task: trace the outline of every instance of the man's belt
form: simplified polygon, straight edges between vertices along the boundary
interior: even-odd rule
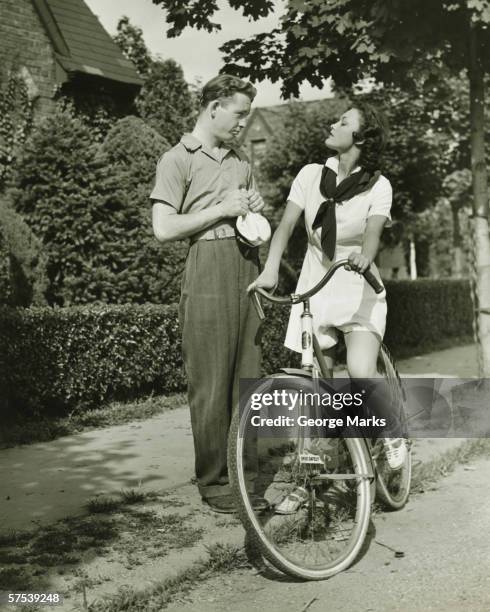
[[[229,223],[223,223],[210,228],[208,228],[194,235],[190,239],[190,243],[192,244],[199,240],[211,240],[230,239],[236,237],[236,231],[233,225]]]

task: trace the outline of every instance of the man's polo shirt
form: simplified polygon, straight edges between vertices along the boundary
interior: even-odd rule
[[[249,162],[245,155],[237,148],[221,146],[217,155],[191,134],[184,134],[180,142],[164,154],[159,160],[157,165],[155,185],[150,195],[151,200],[162,201],[172,206],[179,213],[197,212],[215,205],[224,199],[229,192],[240,188],[251,189],[256,189]]]

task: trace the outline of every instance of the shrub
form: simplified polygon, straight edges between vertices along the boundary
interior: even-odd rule
[[[179,279],[187,248],[184,242],[160,246],[152,234],[150,192],[152,187],[157,159],[168,147],[167,142],[140,119],[128,117],[116,122],[101,145],[94,142],[89,128],[68,109],[57,109],[55,113],[38,124],[27,143],[17,171],[13,193],[14,205],[44,244],[48,257],[49,303],[64,306],[97,302],[110,303],[175,302],[179,293]]]
[[[149,196],[153,185],[157,160],[169,147],[167,141],[139,118],[127,117],[118,121],[110,131],[100,149],[98,160],[106,175],[101,182],[102,200],[101,207],[109,211],[105,246],[110,264],[101,275],[106,289],[101,298],[112,303],[133,302],[171,303],[179,300],[180,280],[188,247],[186,240],[165,245],[158,244],[153,234],[151,223],[151,203]]]
[[[180,337],[176,308],[155,305],[137,306],[99,306],[99,307],[78,306],[67,308],[0,309],[0,377],[4,377],[7,397],[11,408],[45,410],[61,412],[79,404],[94,406],[110,399],[128,399],[151,392],[169,393],[186,388],[180,353]]]
[[[387,294],[388,310],[387,327],[385,337],[385,342],[395,355],[403,348],[405,353],[413,354],[420,351],[420,347],[435,346],[443,340],[461,337],[468,337],[472,335],[473,314],[469,281],[464,279],[418,279],[417,281],[403,280],[395,280],[385,281]]]
[[[42,245],[19,215],[13,210],[5,197],[0,197],[0,305],[18,306],[41,305],[46,303],[44,295],[47,287],[46,266],[46,258],[42,248]]]
[[[185,390],[186,385],[181,356],[181,342],[177,316],[177,306],[128,305],[124,306],[16,309],[0,309],[0,380],[6,380],[6,392],[11,408],[65,411],[81,403],[91,407],[110,399],[128,399],[151,392],[168,393]],[[387,283],[389,314],[386,342],[395,355],[421,354],[428,347],[433,348],[471,334],[472,315],[468,282],[459,280],[422,281],[391,281]],[[299,363],[299,356],[285,349],[283,343],[290,308],[265,306],[268,317],[263,328],[263,373],[272,373],[285,366],[296,367]]]
[[[17,167],[13,196],[15,208],[24,218],[34,232],[44,243],[48,258],[47,270],[49,280],[48,299],[50,303],[69,304],[76,300],[76,296],[84,292],[87,274],[96,266],[99,246],[101,242],[101,226],[105,223],[97,220],[96,209],[97,202],[95,153],[89,129],[78,119],[73,117],[68,111],[56,110],[53,114],[41,120],[35,127],[30,137],[26,142],[20,162]]]

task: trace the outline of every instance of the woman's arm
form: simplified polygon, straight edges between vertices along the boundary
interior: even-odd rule
[[[264,266],[264,270],[254,282],[250,284],[247,290],[251,291],[254,287],[272,288],[276,286],[278,282],[279,269],[282,256],[297,222],[303,211],[298,205],[291,201],[288,201],[281,220],[272,238],[266,262]]]
[[[370,265],[374,260],[377,254],[379,248],[381,235],[388,217],[381,215],[372,215],[367,218],[367,223],[363,241],[361,253],[354,252],[349,255],[349,263],[353,269],[362,274]]]

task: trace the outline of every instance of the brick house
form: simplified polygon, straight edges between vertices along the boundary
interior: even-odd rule
[[[47,113],[52,108],[54,96],[58,93],[71,97],[76,103],[81,103],[88,97],[100,96],[111,101],[115,110],[123,113],[131,104],[141,85],[141,81],[136,72],[134,65],[123,56],[120,50],[83,0],[0,0],[0,53],[3,65],[7,67],[12,66],[21,72],[27,84],[30,96],[36,99],[36,112]]]

